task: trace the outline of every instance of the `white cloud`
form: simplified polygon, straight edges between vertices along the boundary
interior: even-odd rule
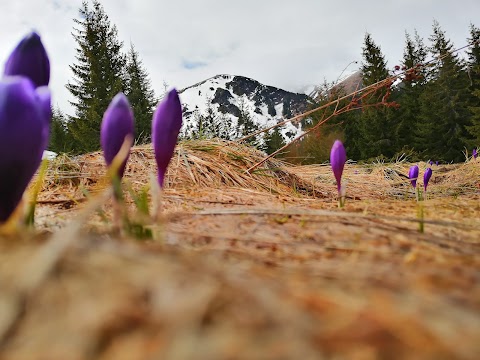
[[[267,84],[295,90],[307,84],[318,84],[326,80],[334,80],[352,60],[361,60],[361,49],[365,32],[370,32],[375,42],[380,46],[392,68],[402,57],[405,30],[412,32],[416,28],[428,44],[433,19],[437,19],[449,38],[459,47],[467,42],[469,22],[475,22],[474,15],[480,13],[480,3],[476,0],[465,0],[461,3],[444,0],[413,1],[383,1],[381,5],[376,1],[331,1],[301,0],[297,1],[251,0],[236,1],[220,0],[189,1],[143,0],[103,0],[102,4],[126,46],[133,41],[150,75],[155,90],[159,94],[163,89],[163,80],[179,89],[220,73],[245,75]],[[32,29],[36,29],[41,35],[51,59],[54,102],[64,110],[71,111],[68,102],[70,96],[64,86],[72,75],[68,66],[74,62],[75,46],[71,33],[82,0],[24,0],[20,2],[2,2],[0,6],[0,59],[4,60],[22,36]]]

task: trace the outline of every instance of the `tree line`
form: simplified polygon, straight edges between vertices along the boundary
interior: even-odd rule
[[[358,100],[358,109],[334,117],[290,149],[288,156],[312,163],[326,161],[331,144],[337,138],[343,139],[349,159],[366,160],[379,157],[390,159],[401,154],[410,155],[410,159],[433,159],[441,161],[463,161],[463,152],[480,145],[480,29],[471,24],[466,58],[461,58],[439,24],[435,20],[428,47],[416,31],[412,36],[406,32],[403,59],[390,70],[380,48],[368,32],[365,36],[362,52],[362,86],[366,87],[397,73],[402,73],[401,80],[359,100],[346,99],[323,110],[303,121],[303,128],[307,130],[334,112],[336,107]],[[119,40],[116,26],[112,24],[99,1],[93,0],[92,5],[83,0],[79,19],[74,19],[73,36],[77,45],[75,63],[70,66],[73,76],[66,86],[73,97],[74,115],[68,116],[57,108],[53,109],[50,149],[57,152],[83,153],[100,149],[99,134],[102,116],[112,98],[121,90],[128,97],[135,115],[135,143],[150,142],[152,113],[158,99],[153,92],[148,74],[133,44],[124,53],[124,44]],[[206,112],[194,114],[196,120],[188,138],[212,138],[235,139],[259,130],[246,109],[242,108],[236,125],[209,102]],[[271,153],[286,144],[279,128],[249,139],[249,143]],[[319,106],[345,94],[345,90],[334,84],[324,83],[324,90],[314,106]],[[378,105],[386,97],[393,106]]]
[[[92,6],[85,0],[79,10],[80,19],[74,19],[73,36],[77,45],[76,52],[76,62],[70,66],[73,76],[66,86],[75,99],[71,104],[75,111],[73,116],[66,115],[58,108],[54,108],[51,130],[51,139],[49,149],[56,152],[83,153],[99,149],[100,124],[104,113],[113,97],[120,91],[124,92],[133,108],[135,119],[135,143],[146,143],[150,141],[153,110],[158,100],[153,92],[148,74],[143,65],[138,53],[132,43],[126,55],[123,51],[123,43],[119,40],[116,26],[111,23],[99,0],[93,0]],[[240,104],[238,120],[234,124],[229,116],[218,111],[211,103],[211,99],[207,99],[206,111],[202,113],[196,111],[194,115],[194,127],[183,132],[183,138],[194,139],[218,138],[230,140],[245,136],[259,129],[250,115],[245,102]],[[267,151],[276,146],[277,142],[284,140],[276,129],[271,135],[267,134],[249,139],[248,144],[255,146],[260,146]]]
[[[60,152],[83,153],[100,149],[100,126],[103,115],[113,97],[119,92],[123,92],[128,98],[133,110],[135,118],[135,143],[142,143],[149,142],[151,133],[151,121],[154,108],[158,101],[152,89],[148,74],[133,44],[131,44],[127,52],[123,51],[123,44],[118,38],[118,32],[116,26],[112,24],[99,1],[94,0],[91,7],[87,1],[83,1],[80,11],[80,19],[74,19],[75,25],[72,34],[77,45],[75,58],[76,62],[70,66],[73,76],[66,86],[75,99],[71,104],[75,112],[73,116],[68,116],[59,109],[54,107],[51,130],[50,150]]]
[[[367,87],[397,73],[400,80],[387,87],[380,88],[374,93],[360,100],[357,110],[339,115],[330,120],[315,133],[307,137],[293,151],[294,155],[313,163],[328,160],[328,151],[335,138],[343,138],[349,159],[358,160],[370,160],[376,158],[393,159],[405,153],[412,160],[431,160],[450,162],[457,162],[465,160],[465,152],[469,153],[480,144],[480,29],[471,23],[466,58],[461,58],[437,21],[434,21],[432,34],[429,38],[429,45],[415,32],[413,37],[406,32],[403,59],[390,70],[380,49],[368,32],[365,36],[362,52],[362,63],[360,69],[362,76],[362,86]],[[308,119],[304,124],[306,129],[315,125],[321,120],[333,113],[335,109],[357,100],[349,98],[331,106]],[[325,84],[323,94],[316,106],[327,103],[346,94],[341,87],[334,84]]]

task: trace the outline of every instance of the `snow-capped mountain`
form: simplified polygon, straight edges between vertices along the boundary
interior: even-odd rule
[[[307,95],[294,93],[271,86],[265,85],[247,77],[221,74],[210,78],[179,91],[180,99],[182,103],[184,124],[181,131],[183,136],[190,136],[193,132],[198,131],[200,115],[204,116],[209,113],[214,114],[233,129],[238,128],[240,118],[249,117],[258,129],[262,129],[273,125],[283,120],[307,110],[308,106],[312,101]],[[288,123],[280,129],[285,140],[289,141],[301,132],[301,125]]]

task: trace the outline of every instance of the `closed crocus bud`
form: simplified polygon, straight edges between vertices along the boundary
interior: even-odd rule
[[[416,165],[412,166],[411,165],[409,172],[409,178],[413,187],[416,188],[416,184],[419,172],[419,167]]]
[[[112,100],[104,114],[101,126],[101,145],[107,166],[111,165],[113,160],[120,150],[127,136],[129,135],[133,137],[134,129],[134,116],[131,107],[127,98],[123,93],[119,93]],[[120,178],[123,176],[128,158],[128,154],[119,169],[117,174]]]
[[[158,180],[160,187],[164,187],[164,179],[168,165],[173,155],[178,135],[182,125],[182,109],[179,97],[177,91],[174,89],[169,92],[158,106],[153,116],[152,127],[152,139],[158,170]]]
[[[38,34],[34,32],[32,32],[24,38],[17,46],[10,55],[5,65],[4,75],[21,75],[30,78],[36,87],[44,86],[48,85],[50,76],[50,65],[48,56]]]
[[[424,174],[424,190],[427,191],[427,189],[428,183],[432,175],[432,170],[431,168],[427,168]]]
[[[347,161],[345,148],[340,140],[336,140],[333,145],[331,149],[330,157],[330,161],[333,172],[336,179],[338,192],[340,193],[341,185],[341,179],[346,159]]]
[[[49,98],[43,90],[41,96],[36,90],[33,83],[24,76],[4,77],[0,82],[0,208],[0,222],[6,221],[18,205],[27,186],[41,162],[43,152],[48,142],[49,127],[51,114],[48,102]]]
[[[43,110],[48,122],[48,126],[45,126],[43,136],[44,140],[44,144],[43,148],[46,149],[48,145],[49,140],[50,124],[52,117],[51,98],[51,94],[49,89],[47,86],[37,87],[36,91],[38,98],[40,104]]]
[[[474,159],[476,159],[478,155],[477,149],[475,147],[472,152],[472,155]]]

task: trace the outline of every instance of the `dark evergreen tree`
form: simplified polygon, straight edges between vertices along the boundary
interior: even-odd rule
[[[352,114],[349,118],[349,120],[345,122],[344,131],[344,145],[349,158],[349,159],[358,160],[362,159],[362,150],[361,150],[364,145],[362,141],[362,136],[360,126],[361,117],[356,114]]]
[[[232,128],[232,121],[228,115],[219,113],[212,102],[213,99],[206,97],[205,109],[202,113],[197,109],[194,113],[194,127],[191,132],[190,138],[197,139],[207,139],[218,138],[226,140],[230,140],[236,137]]]
[[[68,131],[67,124],[67,117],[62,113],[60,109],[54,108],[52,112],[52,118],[50,128],[50,140],[48,149],[57,153],[67,153],[72,151],[72,137]]]
[[[395,100],[401,105],[397,112],[397,124],[395,130],[396,151],[404,151],[408,149],[421,148],[423,139],[416,137],[417,133],[417,125],[420,121],[420,97],[425,89],[426,81],[426,73],[423,66],[426,60],[427,50],[422,39],[415,30],[415,39],[413,40],[407,32],[406,34],[405,47],[403,55],[402,66],[404,74],[401,84],[399,86],[398,95]]]
[[[471,114],[470,120],[471,124],[467,126],[467,130],[471,138],[467,140],[467,142],[470,148],[480,146],[480,29],[471,24],[470,27],[470,34],[469,43],[471,47],[467,53],[468,55],[468,72],[470,83],[470,94],[468,103]]]
[[[154,108],[158,102],[151,87],[151,83],[149,79],[148,74],[143,65],[138,53],[132,43],[127,56],[126,77],[126,94],[133,109],[135,120],[135,143],[145,143],[150,141],[151,137],[151,125]]]
[[[210,138],[220,138],[221,129],[221,124],[219,120],[219,115],[214,106],[211,98],[207,97],[206,100],[206,107],[205,111],[203,115],[203,128],[204,128],[203,132],[205,137]]]
[[[206,138],[205,131],[205,119],[203,114],[197,109],[193,112],[194,125],[192,127],[190,134],[187,138],[194,139],[204,139]]]
[[[469,124],[469,115],[466,103],[469,83],[464,63],[453,51],[453,45],[447,37],[436,20],[433,25],[433,33],[430,39],[431,43],[430,52],[435,58],[434,66],[429,76],[430,80],[420,98],[421,108],[418,135],[423,145],[422,149],[427,157],[447,161],[462,161],[464,149],[468,135],[466,128]]]
[[[232,123],[232,119],[227,115],[226,114],[218,113],[217,120],[218,124],[218,131],[219,131],[217,135],[220,139],[227,140],[231,140],[235,138],[236,136],[235,129],[233,129]]]
[[[337,104],[336,100],[345,96],[346,92],[342,84],[331,83],[325,82],[319,87],[317,101],[312,105],[312,109],[331,104],[328,106],[315,112],[302,121],[302,127],[305,131],[312,130],[300,141],[296,151],[296,156],[304,158],[303,163],[320,163],[328,161],[332,144],[337,139],[345,139],[345,145],[350,158],[358,158],[359,156],[352,157],[353,152],[352,149],[356,137],[350,132],[347,140],[347,132],[356,127],[355,116],[355,112],[349,112],[332,116],[335,112],[345,107],[349,104],[351,99],[340,100]],[[317,125],[327,119],[325,123]]]
[[[266,154],[271,154],[275,151],[286,145],[285,139],[283,137],[281,133],[281,127],[276,127],[268,132],[265,137],[264,145],[263,150],[268,153]]]
[[[389,157],[393,155],[395,151],[394,132],[395,124],[392,110],[383,106],[375,106],[385,98],[390,89],[382,88],[367,97],[363,98],[362,105],[362,112],[360,116],[359,137],[356,142],[362,158],[365,159],[382,155]],[[362,85],[366,87],[376,83],[388,77],[389,75],[386,62],[379,46],[375,44],[370,34],[366,33],[365,37],[363,50],[362,74]]]
[[[74,30],[73,36],[77,44],[76,53],[76,63],[70,66],[74,77],[66,86],[76,100],[72,104],[75,109],[75,114],[68,123],[68,128],[73,137],[75,150],[79,152],[86,152],[98,149],[100,145],[99,138],[101,121],[104,113],[113,97],[119,92],[125,90],[125,68],[126,60],[121,51],[123,44],[118,40],[116,27],[112,24],[99,1],[94,0],[91,9],[87,1],[83,1],[80,11],[80,19],[73,19],[77,26]]]
[[[239,137],[243,137],[251,134],[259,130],[258,126],[253,120],[251,116],[246,103],[242,97],[238,105],[239,115],[237,121],[237,133]],[[252,136],[246,140],[247,143],[254,146],[258,146],[261,141],[259,136]]]

